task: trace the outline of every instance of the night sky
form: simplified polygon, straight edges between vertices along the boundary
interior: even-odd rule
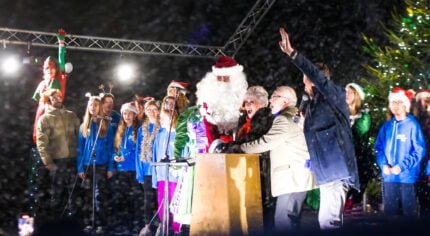
[[[378,43],[385,43],[383,24],[389,26],[393,9],[403,12],[402,1],[380,1],[308,0],[286,1],[279,0],[273,6],[234,58],[245,67],[249,85],[262,85],[271,93],[276,86],[289,85],[296,88],[300,98],[303,89],[302,76],[279,49],[279,27],[284,26],[290,34],[293,47],[313,61],[325,61],[333,71],[332,79],[340,85],[366,78],[370,79],[362,65],[371,61],[361,49],[363,44],[362,33],[374,38]],[[18,0],[10,1],[0,0],[0,27],[56,33],[59,28],[64,28],[69,34],[117,38],[220,46],[225,44],[255,2],[247,0],[213,0],[209,1],[173,0],[152,0],[130,1],[113,0],[97,1],[58,1],[44,0],[32,1]],[[165,56],[136,55],[68,50],[65,58],[75,66],[68,81],[65,105],[82,117],[87,100],[84,96],[85,92],[98,93],[98,85],[112,83],[117,100],[116,110],[120,109],[120,104],[131,100],[135,94],[163,98],[169,81],[176,80],[190,83],[191,91],[195,90],[195,85],[211,67],[215,59]],[[41,66],[24,65],[17,76],[11,78],[0,71],[0,103],[3,109],[0,119],[0,192],[0,228],[14,228],[16,214],[26,210],[25,193],[28,178],[32,127],[36,104],[31,97],[37,85],[42,79]],[[137,78],[134,82],[119,84],[114,75],[115,65],[122,60],[134,61],[138,67]],[[57,57],[57,51],[52,49],[32,47],[30,53],[43,60],[50,55]],[[0,50],[0,60],[8,53],[15,52],[24,56],[27,50],[25,46],[8,45]]]

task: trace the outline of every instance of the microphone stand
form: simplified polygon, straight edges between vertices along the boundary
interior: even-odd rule
[[[92,161],[92,168],[93,166],[92,175],[92,213],[91,218],[92,224],[91,222],[92,230],[94,230],[95,225],[95,221],[96,201],[96,156],[95,149],[97,145],[98,137],[99,139],[101,128],[104,120],[105,119],[101,118],[100,124],[99,124],[94,142],[94,144],[91,151],[90,157],[90,161]],[[84,177],[84,179],[83,182],[85,179]]]
[[[177,105],[177,101],[179,94],[179,89],[175,88],[176,90],[174,98],[174,105],[172,113],[171,111],[170,121],[170,125],[167,138],[165,150],[165,154],[164,158],[160,160],[160,162],[165,163],[165,169],[164,167],[165,175],[164,193],[163,204],[163,215],[162,224],[161,235],[165,235],[167,236],[169,233],[169,220],[170,216],[169,211],[169,200],[168,196],[169,190],[169,166],[170,160],[168,152],[169,148],[171,132],[172,132],[173,120],[174,115],[176,111]]]

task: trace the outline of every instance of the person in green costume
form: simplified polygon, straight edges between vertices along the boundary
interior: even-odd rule
[[[45,59],[43,66],[43,79],[38,85],[33,95],[32,99],[38,102],[34,123],[33,134],[33,141],[36,142],[36,132],[37,122],[44,113],[47,106],[47,104],[42,98],[42,94],[49,89],[56,89],[60,90],[64,99],[66,92],[66,79],[67,81],[65,66],[65,37],[66,33],[62,28],[58,32],[57,37],[59,48],[58,61],[50,56]]]
[[[366,189],[367,185],[371,179],[376,176],[373,169],[374,158],[372,158],[371,147],[369,143],[369,133],[371,126],[371,117],[369,113],[361,108],[365,98],[365,94],[361,86],[355,83],[350,83],[345,86],[346,92],[346,101],[349,107],[350,115],[350,121],[355,149],[357,162],[360,185],[360,192],[353,190],[350,191],[345,205],[345,213],[352,212],[350,213],[359,214],[364,211],[362,204],[364,190]]]

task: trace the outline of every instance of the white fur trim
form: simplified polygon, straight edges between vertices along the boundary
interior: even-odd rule
[[[244,67],[238,64],[237,65],[230,67],[221,68],[217,68],[214,66],[212,66],[212,72],[217,76],[226,76],[233,75],[239,72],[242,72]]]
[[[177,82],[171,82],[168,87],[178,88],[182,89],[186,89],[184,86]]]
[[[365,97],[365,94],[361,86],[355,83],[350,83],[346,85],[346,87],[350,87],[354,88],[357,92],[361,100],[364,101]]]
[[[120,110],[121,114],[125,111],[127,110],[132,112],[136,114],[138,113],[138,112],[135,106],[134,106],[129,103],[126,103],[122,105]]]
[[[416,100],[418,100],[422,98],[430,98],[430,92],[419,92],[415,97]]]
[[[411,102],[408,98],[404,93],[405,92],[398,92],[394,93],[390,92],[389,96],[389,100],[390,102],[395,101],[402,101],[406,108],[406,112],[407,111],[409,112],[411,104]]]

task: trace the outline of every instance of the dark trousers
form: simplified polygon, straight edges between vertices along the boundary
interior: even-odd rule
[[[385,214],[390,216],[401,215],[405,216],[412,220],[413,219],[417,219],[418,214],[417,209],[416,189],[415,184],[397,183],[388,182],[384,182],[382,185],[383,189],[382,190],[384,209]]]
[[[156,192],[154,188],[152,186],[152,176],[144,176],[143,191],[143,220],[145,224],[149,224],[154,215],[155,215],[157,207],[157,203]]]
[[[264,232],[270,232],[273,230],[276,199],[271,194],[271,188],[270,161],[270,157],[268,151],[260,156],[260,170],[261,190],[262,198],[263,218]]]
[[[37,193],[38,210],[36,212],[36,217],[44,218],[44,220],[55,220],[75,213],[76,207],[75,202],[77,189],[76,182],[77,178],[76,169],[76,158],[68,158],[66,159],[54,159],[53,161],[58,167],[56,171],[49,171],[43,166],[40,167],[38,171],[38,176],[36,181],[38,190]],[[72,191],[75,193],[72,196]]]
[[[144,213],[143,208],[143,190],[141,185],[137,182],[136,177],[136,171],[122,171],[116,173],[113,178],[111,182],[113,193],[112,191],[113,201],[113,210],[114,224],[123,226],[132,227],[142,228],[144,226],[140,223],[141,217]]]
[[[84,215],[84,224],[92,224],[94,220],[94,225],[97,226],[106,226],[107,222],[107,218],[110,205],[110,194],[108,181],[107,176],[107,167],[104,165],[95,165],[95,172],[93,172],[93,167],[92,165],[86,166],[83,168],[87,169],[86,176],[83,186],[85,190],[85,203],[83,207]],[[93,174],[95,174],[95,184],[93,184]],[[95,199],[93,199],[93,192],[95,195]],[[93,220],[93,212],[94,214],[94,218]]]

